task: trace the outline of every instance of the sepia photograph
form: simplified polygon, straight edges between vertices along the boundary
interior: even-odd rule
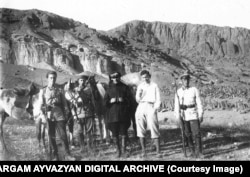
[[[250,20],[250,0],[100,0],[0,0],[0,161],[250,161]],[[161,166],[150,166],[151,170],[164,168]],[[89,172],[95,168],[89,165]],[[127,166],[127,171],[131,170],[132,166]],[[108,166],[115,170],[117,166]],[[97,166],[100,171],[105,168]]]

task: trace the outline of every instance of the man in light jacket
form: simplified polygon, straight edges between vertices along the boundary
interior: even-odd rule
[[[65,155],[65,160],[70,161],[74,161],[75,157],[71,156],[70,153],[69,147],[66,130],[66,116],[67,116],[69,112],[66,101],[65,99],[63,90],[56,84],[57,74],[55,71],[49,71],[46,76],[47,77],[48,85],[40,90],[39,97],[39,106],[41,111],[41,115],[42,115],[47,118],[48,124],[48,132],[49,136],[50,144],[53,150],[53,155],[52,160],[59,160],[57,143],[56,142],[56,130],[58,133],[60,138],[63,143],[66,152]],[[43,107],[45,107],[45,111],[44,112]]]
[[[203,120],[203,113],[204,113],[199,91],[196,87],[190,87],[190,73],[186,72],[180,76],[181,81],[182,83],[182,87],[177,90],[177,94],[175,94],[175,110],[174,110],[176,118],[181,121],[183,121],[184,127],[184,132],[188,142],[189,147],[191,151],[192,155],[190,156],[200,158],[198,157],[203,157],[202,152],[202,146],[200,128],[200,124]],[[195,146],[194,148],[193,137],[195,141]]]

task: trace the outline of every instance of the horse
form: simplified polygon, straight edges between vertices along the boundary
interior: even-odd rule
[[[41,113],[39,99],[39,94],[36,94],[35,96],[34,94],[30,101],[29,108],[29,109],[33,111],[31,112],[35,122],[36,130],[36,136],[38,141],[39,147],[40,148],[42,147],[41,142],[42,142],[44,150],[46,148],[45,143],[45,137],[47,124],[46,119]]]
[[[104,84],[96,81],[95,78],[95,76],[89,76],[88,81],[88,85],[89,83],[92,98],[96,115],[98,120],[98,124],[100,133],[100,139],[102,143],[106,137],[109,142],[110,138],[110,134],[107,129],[106,126],[105,121],[106,111],[104,103],[104,99],[105,91]]]
[[[7,146],[6,146],[4,137],[3,124],[7,117],[10,117],[21,120],[26,119],[32,119],[33,117],[31,111],[29,108],[30,101],[33,95],[37,94],[39,90],[37,88],[34,84],[35,83],[31,83],[28,87],[29,88],[6,88],[0,89],[0,139],[1,147],[0,152],[1,156],[0,158],[4,159],[4,154],[8,152]]]

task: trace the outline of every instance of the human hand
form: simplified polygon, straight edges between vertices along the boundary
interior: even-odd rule
[[[74,120],[77,120],[77,116],[75,114],[73,117]]]
[[[119,97],[118,100],[118,102],[123,102],[123,98],[121,97]]]
[[[79,119],[76,114],[75,116],[74,114],[73,119],[75,122],[79,123]]]
[[[115,103],[116,102],[116,98],[111,98],[110,101],[110,103]]]
[[[58,101],[56,99],[52,99],[51,103],[54,104]]]

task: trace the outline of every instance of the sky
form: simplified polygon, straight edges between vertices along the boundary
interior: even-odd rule
[[[166,22],[181,23],[204,24],[208,24],[217,26],[242,27],[250,29],[250,20],[248,19],[250,16],[250,0],[0,0],[0,8],[10,8],[22,10],[37,9],[54,13],[58,15],[76,20],[86,24],[90,27],[99,30],[107,30],[112,29],[133,20],[142,20],[150,22],[157,21]]]

